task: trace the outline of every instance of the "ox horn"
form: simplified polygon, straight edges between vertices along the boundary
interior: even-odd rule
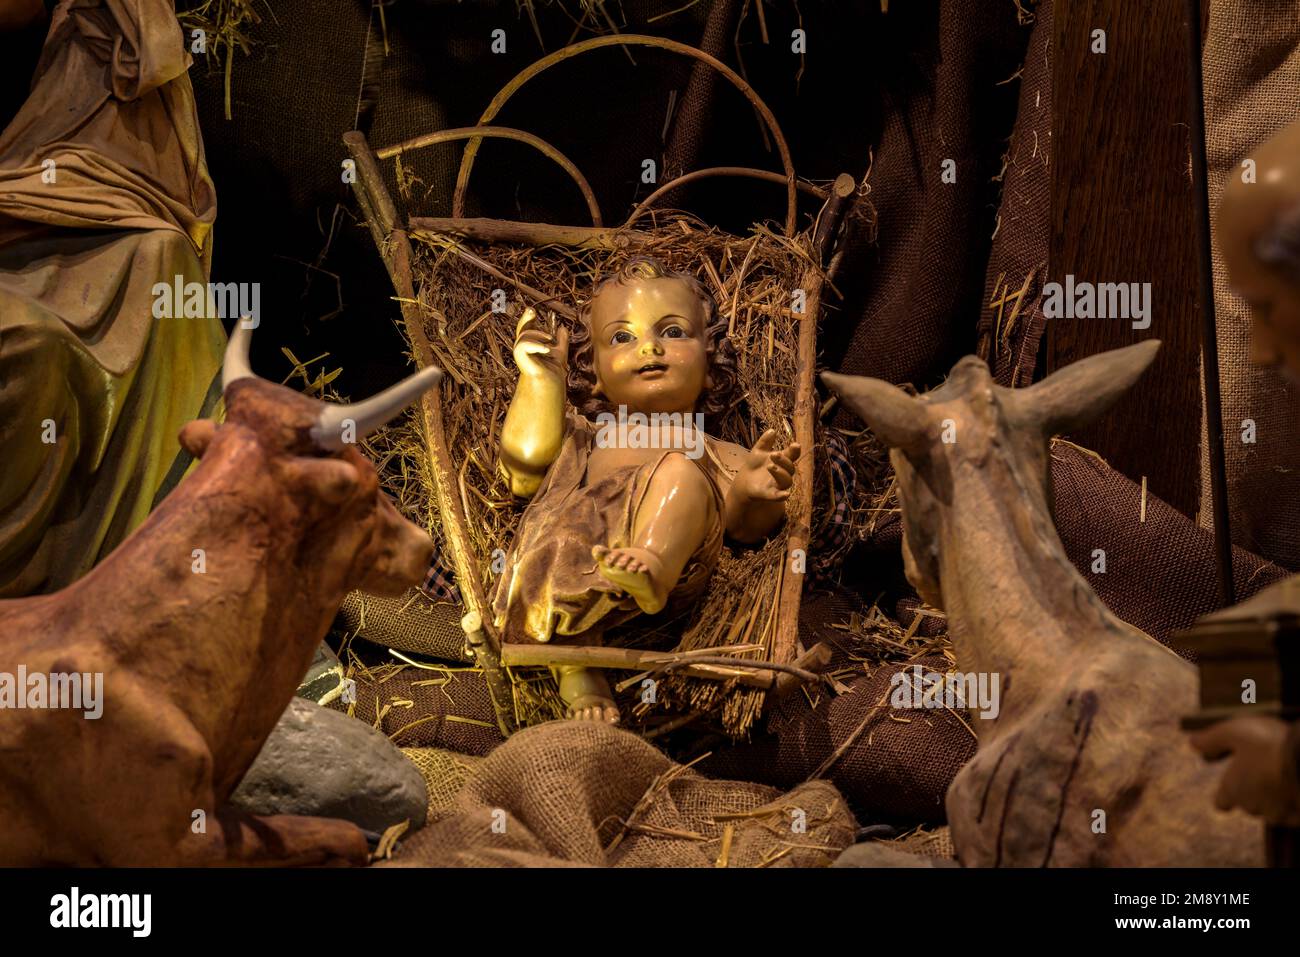
[[[363,438],[384,425],[441,380],[443,372],[435,366],[428,366],[375,396],[361,402],[348,404],[322,404],[320,415],[310,431],[313,441],[323,450],[339,451],[348,444],[343,438],[344,422],[351,421],[355,439]],[[223,392],[234,381],[244,378],[256,378],[249,359],[252,332],[237,322],[229,340],[223,361],[222,378]]]
[[[388,422],[441,380],[443,372],[435,366],[428,366],[375,396],[357,403],[324,405],[316,425],[311,428],[312,439],[321,449],[342,450],[348,443],[343,440],[343,428],[345,421],[352,420],[356,440],[370,434]]]
[[[244,328],[242,320],[237,322],[230,336],[224,356],[222,371],[222,387],[223,393],[236,379],[256,377],[251,368],[250,357],[251,331]]]

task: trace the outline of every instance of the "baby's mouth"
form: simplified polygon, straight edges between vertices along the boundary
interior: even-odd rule
[[[664,373],[668,370],[668,366],[663,363],[647,363],[637,369],[637,375],[649,377]]]

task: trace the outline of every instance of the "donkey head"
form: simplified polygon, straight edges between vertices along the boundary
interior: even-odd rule
[[[386,423],[441,380],[442,371],[430,366],[364,402],[343,405],[324,403],[255,376],[249,364],[250,333],[237,323],[228,345],[223,366],[223,389],[227,415],[221,426],[208,419],[188,423],[181,432],[181,444],[197,458],[218,459],[234,471],[247,508],[275,526],[278,536],[297,539],[293,571],[306,584],[324,576],[330,588],[359,588],[379,594],[394,594],[419,581],[433,552],[430,536],[402,517],[381,491],[374,468],[354,444]]]
[[[879,379],[823,372],[822,379],[891,449],[891,462],[896,472],[904,523],[903,554],[907,577],[927,603],[943,607],[938,561],[943,524],[954,501],[954,485],[978,476],[982,494],[993,509],[1004,501],[1022,501],[1049,514],[1048,459],[1050,440],[1054,435],[1081,427],[1097,417],[1130,388],[1154,358],[1159,340],[1148,340],[1135,345],[1085,358],[1024,389],[1008,389],[995,384],[985,363],[973,355],[961,359],[941,387],[918,397]]]

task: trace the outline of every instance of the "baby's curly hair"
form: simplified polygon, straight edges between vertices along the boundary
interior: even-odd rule
[[[588,300],[579,308],[578,321],[570,336],[570,358],[567,385],[570,401],[584,415],[590,417],[613,409],[604,398],[595,394],[596,382],[594,345],[590,324],[591,305],[609,283],[624,285],[640,280],[665,278],[679,280],[688,286],[705,307],[705,326],[708,349],[710,387],[700,397],[695,410],[710,418],[730,409],[737,386],[737,364],[735,347],[727,337],[727,321],[719,317],[715,301],[702,283],[692,275],[672,270],[655,258],[648,256],[634,256],[615,274],[599,283]]]

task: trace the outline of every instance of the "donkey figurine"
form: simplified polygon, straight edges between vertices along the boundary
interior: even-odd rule
[[[942,387],[917,398],[881,380],[826,373],[821,378],[891,449],[903,513],[903,556],[908,579],[927,602],[946,610],[960,670],[999,676],[1001,700],[985,719],[972,712],[978,751],[955,778],[946,796],[946,810],[959,860],[964,866],[1243,866],[1263,864],[1262,825],[1244,814],[1216,811],[1213,799],[1219,769],[1205,763],[1186,741],[1178,720],[1198,707],[1196,669],[1150,637],[1113,616],[1068,559],[1051,520],[1049,480],[1050,438],[1096,418],[1135,382],[1153,359],[1160,343],[1150,340],[1081,360],[1027,388],[1009,389],[995,385],[984,362],[971,355],[959,361]]]

